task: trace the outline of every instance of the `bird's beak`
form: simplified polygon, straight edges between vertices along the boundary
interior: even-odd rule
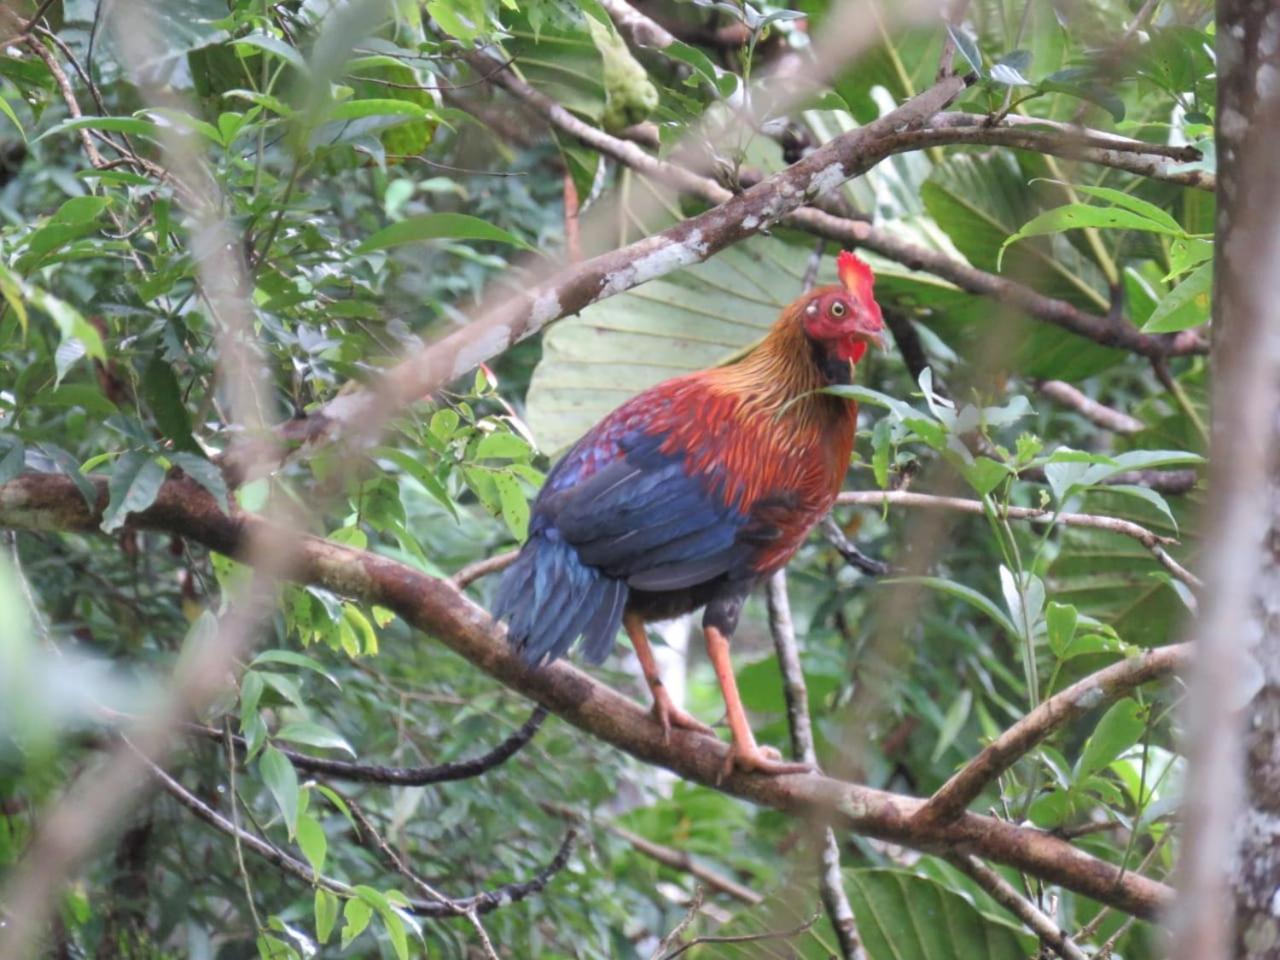
[[[864,333],[863,336],[868,343],[876,347],[882,352],[888,352],[888,346],[883,329]]]

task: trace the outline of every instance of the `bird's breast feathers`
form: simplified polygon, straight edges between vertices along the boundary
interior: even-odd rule
[[[852,450],[856,412],[850,403],[828,397],[800,398],[786,407],[775,404],[767,394],[724,386],[711,371],[672,380],[633,398],[600,422],[560,463],[549,478],[544,496],[573,489],[634,448],[638,441],[668,459],[682,460],[684,472],[729,510],[743,518],[745,536],[758,531],[750,567],[763,573],[781,567],[799,546],[808,530],[832,505],[841,485]]]

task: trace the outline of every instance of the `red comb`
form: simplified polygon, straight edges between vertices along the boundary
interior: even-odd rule
[[[837,270],[840,281],[849,292],[864,301],[871,301],[873,297],[874,274],[870,266],[852,252],[842,250],[837,257]]]

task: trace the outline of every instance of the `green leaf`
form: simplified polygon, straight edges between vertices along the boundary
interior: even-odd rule
[[[888,869],[844,870],[846,888],[868,956],[873,960],[945,960],[964,958],[982,958],[986,960],[1023,960],[1028,954],[1015,929],[984,917],[968,900],[933,880]]]
[[[255,667],[270,664],[284,664],[309,670],[318,674],[327,680],[336,687],[342,687],[339,682],[320,662],[309,656],[291,650],[273,649],[264,651],[256,656],[250,664]],[[307,597],[306,593],[299,596]]]
[[[373,907],[363,899],[353,898],[346,902],[343,913],[344,919],[344,924],[341,935],[341,946],[343,950],[367,928],[373,914]]]
[[[529,503],[521,486],[514,476],[505,472],[495,472],[492,477],[500,501],[502,516],[513,536],[521,543],[527,538],[530,513]]]
[[[298,50],[284,41],[271,35],[261,34],[250,34],[245,36],[236,38],[233,43],[236,48],[247,47],[264,51],[278,57],[304,74],[308,74],[309,70],[306,62]],[[244,53],[237,50],[243,58]]]
[[[1161,300],[1142,328],[1144,333],[1171,333],[1193,328],[1207,322],[1209,316],[1213,276],[1213,262],[1204,263],[1192,272]]]
[[[998,59],[991,67],[989,75],[991,82],[1010,87],[1019,86],[1030,86],[1031,82],[1024,75],[1029,69],[1032,59],[1032,54],[1026,50],[1014,50]]]
[[[1062,826],[1066,821],[1071,811],[1071,796],[1066,790],[1054,789],[1040,796],[1031,804],[1028,815],[1031,822],[1042,829],[1049,830]]]
[[[48,222],[54,224],[77,225],[95,222],[111,204],[111,198],[100,196],[82,196],[72,198],[64,202],[50,218]]]
[[[1076,770],[1077,781],[1081,781],[1104,768],[1140,740],[1146,727],[1142,707],[1131,698],[1126,697],[1113,704],[1105,713],[1086,743]]]
[[[283,725],[275,734],[276,739],[327,749],[334,749],[343,751],[355,758],[355,751],[341,735],[319,724],[307,721],[295,721]]]
[[[376,655],[378,651],[378,643],[376,631],[366,616],[353,604],[348,603],[343,605],[343,625],[349,625],[360,639],[360,647],[365,655]]]
[[[334,105],[324,114],[325,122],[341,122],[377,116],[396,116],[414,119],[422,119],[427,113],[421,105],[404,100],[385,98],[371,98],[345,101]],[[433,216],[447,216],[445,213]]]
[[[323,888],[318,887],[315,892],[314,899],[314,907],[316,938],[319,943],[324,944],[328,942],[336,923],[339,907],[339,900],[334,894]]]
[[[1148,487],[1124,484],[1113,484],[1108,487],[1109,492],[1141,499],[1154,507],[1166,518],[1176,534],[1178,529],[1177,521],[1167,500],[1158,492]]]
[[[967,481],[979,495],[984,497],[999,486],[1013,472],[1008,466],[1002,463],[984,456],[975,458],[973,462],[962,466],[962,471]]]
[[[520,459],[527,458],[531,452],[527,443],[520,437],[511,433],[496,432],[485,435],[477,444],[475,455],[476,459]]]
[[[1014,156],[1005,151],[979,154],[952,154],[936,167],[919,190],[926,209],[957,249],[974,267],[994,273],[1005,241],[1039,212],[1034,191],[1027,190],[1026,177]],[[1027,239],[1008,250],[1000,266],[1002,273],[1043,293],[1096,313],[1105,313],[1111,304],[1103,273],[1062,234]],[[1026,376],[1076,381],[1128,359],[1127,354],[1015,313],[998,328],[1012,368]],[[990,344],[991,314],[985,299],[969,296],[929,321],[929,327],[967,359],[981,366]]]
[[[111,533],[123,526],[130,514],[148,509],[155,500],[165,479],[165,471],[149,453],[133,451],[126,454],[117,461],[108,484],[109,500],[100,526],[104,532]]]
[[[224,512],[230,513],[228,492],[222,472],[216,465],[198,453],[178,452],[168,456],[171,462],[210,494]]]
[[[378,912],[390,940],[398,960],[409,960],[409,953],[408,942],[404,922],[396,911],[389,909]]]
[[[296,771],[287,757],[274,747],[268,746],[262,753],[258,762],[261,775],[265,784],[275,800],[284,820],[291,839],[295,836],[298,816],[299,794],[299,785]]]
[[[420,214],[395,223],[376,232],[361,243],[353,252],[361,254],[405,244],[443,238],[490,241],[504,243],[532,250],[523,240],[504,230],[476,217],[454,213]]]
[[[25,142],[26,136],[25,131],[16,113],[6,97],[0,96],[0,110],[13,124],[17,129]]]
[[[324,868],[327,852],[327,837],[320,823],[309,814],[303,813],[298,815],[297,826],[297,843],[316,874],[322,874]]]
[[[194,452],[199,449],[192,436],[190,417],[185,404],[181,388],[171,365],[157,352],[151,358],[144,369],[141,383],[142,393],[163,436],[173,441],[177,449]],[[225,509],[226,494],[224,486],[222,500]]]
[[[1170,244],[1169,252],[1170,266],[1169,274],[1163,278],[1166,282],[1213,257],[1215,247],[1211,241],[1196,238],[1176,239]]]
[[[99,117],[89,116],[65,120],[52,126],[39,135],[33,143],[61,133],[89,129],[119,133],[143,137],[155,137],[156,127],[152,121],[137,117]]]
[[[242,730],[246,727],[250,718],[256,714],[260,700],[265,688],[264,682],[260,674],[252,670],[247,670],[240,680],[240,722]],[[212,624],[213,615],[206,610],[201,617],[207,617]]]
[[[923,576],[891,578],[881,582],[888,584],[916,584],[929,587],[966,602],[993,620],[1011,637],[1021,637],[1022,632],[999,607],[988,598],[972,588],[965,585],[942,577]]]
[[[951,745],[963,727],[968,718],[972,705],[973,696],[971,689],[963,688],[951,703],[946,713],[939,733],[939,737],[931,757],[931,762],[936,763]]]
[[[444,484],[436,477],[422,460],[404,451],[386,447],[377,449],[376,455],[391,461],[424,487],[428,493],[449,510],[456,520],[458,518],[457,509]]]
[[[957,50],[968,64],[971,69],[981,77],[983,73],[982,57],[975,38],[965,27],[948,23],[945,28]]]
[[[1044,212],[1023,225],[1019,230],[1004,241],[997,257],[996,267],[998,272],[1002,265],[1005,250],[1011,245],[1025,238],[1055,234],[1068,230],[1085,228],[1126,229],[1169,235],[1184,236],[1185,232],[1180,227],[1169,228],[1162,223],[1127,209],[1102,207],[1084,203],[1071,203]]]
[[[1185,236],[1186,230],[1171,214],[1155,204],[1122,190],[1106,187],[1083,184],[1076,184],[1072,187],[1077,192],[1109,201],[1161,225],[1172,235]],[[1049,181],[1059,183],[1060,181]]]
[[[1078,611],[1073,605],[1051,602],[1047,605],[1045,618],[1050,649],[1059,657],[1063,657],[1075,633],[1078,620]]]
[[[7,446],[0,447],[0,484],[4,484],[17,477],[24,470],[25,460],[25,446],[19,438],[11,438],[7,440]]]

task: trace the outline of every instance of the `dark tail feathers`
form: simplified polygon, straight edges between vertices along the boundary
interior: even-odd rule
[[[601,663],[610,652],[619,628],[628,593],[626,584],[582,563],[575,548],[564,541],[553,526],[532,534],[514,563],[504,572],[495,600],[494,617],[508,621],[508,640],[528,663],[541,664],[563,657],[581,636],[584,659],[593,664]]]

